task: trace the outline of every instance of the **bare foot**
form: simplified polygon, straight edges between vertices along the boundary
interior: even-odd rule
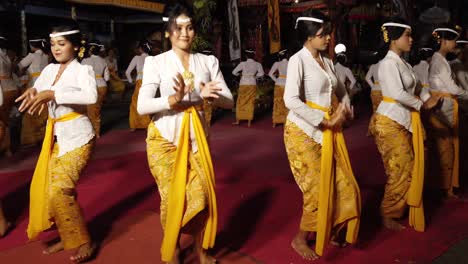
[[[168,262],[168,264],[178,264],[182,263],[180,259],[180,249],[178,248],[176,248],[172,261]]]
[[[307,245],[307,242],[303,239],[297,236],[296,236],[291,243],[291,247],[301,256],[305,259],[308,260],[316,260],[320,257]]]
[[[53,244],[43,251],[43,254],[48,255],[50,255],[64,250],[63,242],[61,241],[58,242]]]
[[[235,125],[239,125],[241,123],[239,122],[241,121],[237,120],[231,124]]]
[[[350,244],[347,242],[340,242],[336,240],[331,240],[330,243],[331,244],[336,247],[344,248],[348,246]]]
[[[402,225],[393,219],[391,218],[385,218],[387,217],[383,218],[383,225],[387,228],[394,231],[400,231],[406,228]]]
[[[454,194],[453,190],[447,190],[446,195],[446,199],[449,200],[458,200],[460,197],[458,195]]]
[[[2,221],[4,222],[0,223],[0,238],[5,236],[10,230],[12,226],[13,226],[11,222],[6,221]]]
[[[206,251],[207,250],[201,250],[199,253],[200,264],[213,264],[217,263],[217,260],[213,257],[209,255]]]
[[[93,255],[96,249],[96,246],[90,242],[79,247],[75,255],[71,256],[70,259],[72,261],[75,263],[81,263],[86,261],[90,259]]]

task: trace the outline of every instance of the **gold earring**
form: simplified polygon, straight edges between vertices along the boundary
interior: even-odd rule
[[[78,48],[74,48],[75,51],[78,51]]]
[[[165,38],[169,38],[170,34],[169,36],[169,32],[166,31],[165,34]]]

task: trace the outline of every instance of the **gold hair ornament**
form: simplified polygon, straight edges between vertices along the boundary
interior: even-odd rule
[[[80,59],[84,59],[83,58],[85,54],[86,49],[85,46],[86,42],[85,40],[81,40],[81,47],[79,49],[78,56]]]
[[[381,30],[383,34],[383,39],[385,43],[388,43],[390,41],[388,36],[388,32],[385,26],[383,26],[382,25]]]

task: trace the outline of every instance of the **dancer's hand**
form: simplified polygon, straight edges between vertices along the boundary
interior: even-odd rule
[[[423,105],[423,109],[428,110],[429,110],[435,107],[440,103],[442,102],[441,96],[439,95],[431,95],[431,96]]]
[[[333,130],[341,128],[341,127],[343,123],[346,119],[346,115],[347,111],[345,105],[340,103],[335,113],[331,116],[330,120],[326,120],[324,119],[321,124],[321,127],[325,129],[331,129]]]
[[[34,88],[29,88],[20,96],[14,101],[17,102],[23,101],[18,109],[21,112],[23,112],[29,108],[32,103],[32,100],[37,93],[37,90]]]
[[[214,81],[206,83],[201,82],[200,85],[200,91],[201,89],[200,95],[203,99],[207,99],[207,100],[211,101],[215,99],[219,98],[218,91],[219,93],[222,89],[218,87],[218,83],[220,82],[212,82]]]
[[[51,90],[46,90],[39,93],[35,96],[34,96],[32,100],[32,104],[29,109],[28,113],[32,115],[36,113],[40,113],[44,109],[44,105],[48,103],[50,101],[55,100],[55,92]]]
[[[184,96],[188,93],[190,88],[186,85],[181,74],[177,72],[177,75],[173,78],[174,84],[173,89],[175,90],[175,94],[169,97],[169,103],[172,110],[173,108],[183,100]]]

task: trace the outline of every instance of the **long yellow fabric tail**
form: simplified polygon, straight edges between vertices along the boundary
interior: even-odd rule
[[[334,153],[335,149],[343,159],[343,169],[346,175],[351,175],[356,187],[357,185],[352,170],[345,141],[341,131],[334,131],[330,129],[323,130],[322,147],[321,168],[318,203],[317,222],[316,253],[322,257],[324,249],[330,238],[333,219],[333,209],[335,176],[334,163]],[[348,220],[346,239],[347,243],[355,243],[359,230],[359,217]],[[325,112],[325,119],[330,120],[331,108],[327,108],[316,104],[312,102],[306,102],[309,107]],[[358,212],[361,211],[361,204],[359,190],[357,187],[358,193]]]
[[[29,223],[27,231],[28,237],[30,240],[35,238],[43,231],[51,227],[53,223],[50,220],[47,203],[47,195],[49,183],[48,180],[48,167],[52,151],[53,143],[53,136],[54,126],[56,122],[61,122],[70,121],[82,115],[76,112],[72,112],[62,116],[62,117],[56,119],[49,117],[46,128],[45,135],[38,161],[34,172],[30,189],[30,204]]]
[[[424,232],[425,228],[425,221],[423,201],[424,171],[424,129],[421,120],[419,111],[411,111],[412,140],[414,156],[414,162],[411,182],[408,193],[407,203],[410,207],[409,216],[409,224],[417,231]],[[383,96],[383,101],[389,103],[397,103],[397,101],[392,98]]]
[[[190,117],[191,117],[203,169],[207,177],[208,189],[208,217],[203,238],[203,249],[213,248],[215,242],[217,227],[217,205],[215,191],[214,189],[215,185],[214,171],[212,163],[210,151],[202,123],[198,115],[197,109],[193,106],[185,111],[181,127],[179,141],[176,153],[176,157],[173,177],[168,196],[168,209],[161,251],[163,261],[168,262],[172,260],[178,240],[182,222],[185,204],[185,192],[188,169],[188,160],[190,148]]]

